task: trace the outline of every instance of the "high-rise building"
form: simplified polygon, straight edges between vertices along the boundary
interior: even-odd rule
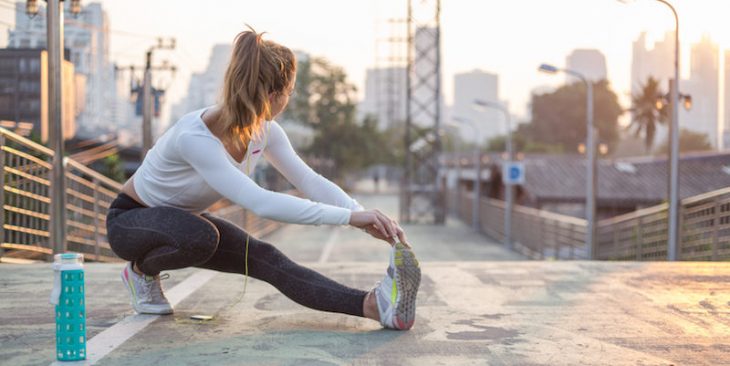
[[[607,69],[605,56],[598,50],[594,49],[576,49],[571,52],[571,54],[566,57],[566,68],[582,73],[588,80],[595,81],[599,81],[607,78]],[[572,83],[576,82],[575,78],[568,75],[568,83]]]
[[[670,80],[674,74],[673,59],[674,61],[674,32],[666,32],[663,39],[650,45],[648,44],[646,32],[642,32],[639,36],[637,40],[633,42],[631,78],[631,95],[639,95],[648,78],[652,77],[658,81],[663,91],[668,93]],[[655,137],[652,145],[657,146],[667,138],[668,134],[668,126],[661,124],[656,127]]]
[[[358,112],[361,116],[368,115],[377,118],[379,129],[383,130],[396,123],[404,123],[406,116],[406,66],[392,66],[390,67],[367,69],[366,74],[364,97],[359,106]]]
[[[413,35],[413,47],[412,51],[413,63],[410,78],[412,102],[410,106],[411,114],[411,123],[415,126],[430,128],[434,127],[436,110],[439,109],[439,123],[443,123],[445,112],[445,104],[441,87],[441,64],[435,61],[439,58],[439,51],[435,44],[434,39],[437,28],[428,26],[418,26]]]
[[[499,102],[498,81],[498,75],[479,70],[474,70],[469,72],[455,74],[454,79],[454,101],[451,110],[452,116],[468,119],[475,123],[481,134],[481,139],[488,139],[500,135],[505,135],[506,131],[500,112],[493,108],[483,109],[473,107],[475,99],[495,102]],[[470,141],[474,141],[479,136],[472,136],[473,132],[468,128],[461,128],[462,137]],[[478,142],[482,144],[483,140]]]
[[[73,64],[76,72],[86,80],[83,110],[78,119],[79,135],[90,137],[115,129],[116,109],[116,91],[113,66],[109,61],[109,20],[100,3],[93,3],[86,5],[78,16],[72,16],[68,10],[71,1],[65,3],[66,11],[64,30],[64,47],[70,51],[70,60]],[[25,13],[25,2],[16,2],[15,28],[8,33],[8,48],[46,48],[46,22],[45,7],[41,5],[37,16],[30,18]]]
[[[730,148],[730,50],[726,50],[724,56],[724,109],[723,144],[722,148],[726,149]]]
[[[48,105],[48,76],[47,72],[48,56],[46,50],[37,48],[27,49],[0,49],[0,119],[4,128],[24,130],[39,137],[45,144],[49,140]],[[63,97],[62,119],[64,140],[74,136],[76,129],[75,117],[76,113],[74,66],[71,62],[63,59],[61,72]],[[25,125],[33,127],[28,129]]]
[[[185,97],[172,107],[171,120],[172,124],[183,115],[191,111],[216,104],[221,94],[225,72],[231,56],[232,48],[231,44],[216,44],[212,49],[208,64],[205,71],[192,74],[188,85],[188,89]]]
[[[718,112],[719,102],[719,47],[707,36],[703,36],[700,42],[693,44],[691,50],[690,76],[689,80],[683,80],[680,84],[680,93],[692,95],[692,106],[690,110],[680,109],[680,127],[689,130],[707,135],[709,141],[716,150],[721,146],[722,135]]]
[[[659,80],[662,85],[668,85],[668,80],[672,78],[674,73],[673,63],[674,57],[674,32],[669,32],[665,33],[664,39],[653,44],[652,47],[648,47],[646,33],[642,32],[639,37],[633,44],[631,86],[631,94],[635,95],[641,92],[641,88],[646,82],[649,76]]]

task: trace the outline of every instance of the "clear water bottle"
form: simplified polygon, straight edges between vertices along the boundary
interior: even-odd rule
[[[55,304],[56,336],[56,356],[59,361],[74,361],[86,359],[86,324],[83,255],[78,253],[64,253],[55,255],[53,264],[54,274],[54,285],[50,300],[51,304]]]

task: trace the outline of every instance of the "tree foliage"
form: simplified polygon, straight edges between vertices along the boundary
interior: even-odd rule
[[[532,120],[530,124],[526,126],[523,132],[529,140],[564,151],[576,151],[577,146],[586,141],[586,86],[582,83],[565,85],[550,93],[532,95],[531,108]],[[594,124],[598,130],[599,141],[613,147],[619,138],[618,127],[618,118],[623,112],[616,95],[611,89],[608,81],[602,80],[593,84],[594,104]]]
[[[356,119],[356,105],[354,100],[355,86],[348,82],[346,73],[341,67],[334,65],[322,58],[311,58],[298,61],[297,85],[288,107],[282,118],[306,123],[314,130],[315,134],[312,144],[304,151],[315,156],[330,159],[334,162],[338,178],[349,172],[364,168],[372,164],[391,161],[395,156],[389,146],[391,142],[384,133],[378,131],[376,119],[368,118],[359,123]]]
[[[654,142],[657,124],[667,124],[671,114],[671,105],[662,103],[658,105],[657,102],[664,94],[657,80],[650,76],[645,83],[641,87],[641,91],[637,94],[632,96],[632,105],[629,111],[633,117],[628,129],[633,129],[633,132],[636,137],[644,137],[645,147],[650,150]]]
[[[118,154],[116,153],[105,157],[102,162],[102,168],[100,173],[118,182],[124,182],[126,179],[124,172],[123,164]]]
[[[679,149],[680,153],[698,151],[705,151],[712,150],[712,146],[707,135],[702,133],[690,131],[691,130],[681,129],[679,137]],[[669,145],[668,141],[664,141],[657,149],[658,154],[669,154]]]

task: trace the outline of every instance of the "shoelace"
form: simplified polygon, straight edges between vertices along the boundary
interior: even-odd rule
[[[170,275],[166,273],[162,275],[156,276],[151,280],[145,279],[144,283],[145,289],[153,303],[160,303],[167,302],[167,300],[162,292],[161,285],[161,280],[169,279]]]

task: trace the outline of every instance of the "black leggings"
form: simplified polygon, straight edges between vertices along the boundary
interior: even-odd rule
[[[107,218],[108,239],[113,252],[123,259],[134,262],[143,273],[156,276],[160,271],[183,268],[192,266],[226,272],[243,274],[245,269],[245,248],[246,238],[249,234],[231,222],[207,213],[196,215],[180,209],[168,207],[145,207],[123,193],[112,202]],[[293,301],[310,308],[318,310],[363,316],[363,302],[366,292],[344,286],[310,269],[298,265],[269,243],[250,237],[249,242],[248,269],[250,277],[262,280],[272,285]]]

